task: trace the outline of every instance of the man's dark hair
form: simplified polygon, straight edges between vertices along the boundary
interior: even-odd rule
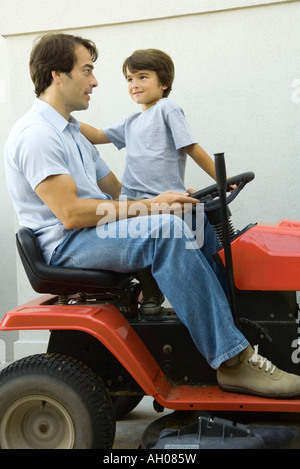
[[[98,59],[98,52],[96,46],[93,41],[76,36],[65,34],[52,34],[47,34],[38,39],[33,48],[30,56],[30,60],[29,64],[30,68],[30,75],[35,87],[35,92],[38,98],[51,84],[52,80],[51,72],[53,71],[66,73],[66,74],[70,73],[73,68],[76,61],[76,48],[81,45],[85,47],[90,52],[93,63]]]

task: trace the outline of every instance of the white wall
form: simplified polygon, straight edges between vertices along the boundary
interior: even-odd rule
[[[4,315],[6,311],[14,307],[17,303],[17,286],[16,263],[16,257],[14,236],[15,218],[14,211],[7,192],[4,174],[4,168],[3,159],[1,156],[0,161],[0,212],[1,216],[0,229],[0,319]],[[0,121],[0,145],[1,155],[6,136],[10,128],[9,101],[8,59],[7,52],[7,42],[4,38],[0,37]],[[18,332],[14,332],[7,334],[0,333],[0,364],[8,360],[12,360],[14,344],[18,337]]]
[[[88,37],[96,42],[100,53],[95,69],[100,86],[94,91],[88,112],[74,114],[78,118],[99,127],[111,124],[139,108],[128,97],[126,84],[121,71],[122,61],[137,48],[157,47],[172,55],[176,69],[176,77],[170,98],[182,106],[194,132],[199,138],[199,142],[210,154],[225,151],[229,176],[252,169],[257,177],[231,205],[236,227],[241,229],[250,222],[262,221],[274,223],[283,218],[299,219],[300,186],[299,182],[300,130],[300,33],[300,1],[210,0],[155,0],[148,2],[133,0],[129,3],[119,0],[87,0],[83,3],[76,0],[10,0],[0,0],[0,12],[5,11],[5,15],[0,15],[0,35],[6,36],[8,65],[1,69],[0,76],[7,85],[4,113],[0,114],[1,142],[2,148],[10,125],[29,108],[34,95],[28,72],[28,60],[33,41],[40,32],[58,29]],[[15,257],[13,242],[14,224],[6,193],[2,183],[1,212],[4,220],[8,220],[1,232],[1,272],[5,271],[8,257],[11,261]],[[112,145],[100,148],[102,155],[120,179],[124,168],[124,151],[118,152]],[[211,180],[189,160],[186,178],[187,186],[198,188],[210,184]],[[35,296],[18,264],[18,303]],[[7,298],[15,297],[14,281],[10,279],[3,294]],[[29,342],[22,335],[18,353],[23,353]],[[15,268],[11,262],[10,275],[15,279]],[[1,167],[1,183],[3,179],[3,168]]]
[[[14,213],[6,188],[6,184],[5,180],[3,158],[0,159],[0,203],[1,223],[0,223],[1,263],[0,276],[1,274],[0,289],[0,295],[2,299],[0,305],[0,318],[5,310],[12,305],[15,300],[16,288],[16,280],[14,240],[11,234],[14,227],[14,222],[15,218]],[[0,144],[2,149],[8,131],[10,127],[9,102],[9,92],[8,69],[5,65],[0,71],[0,109],[1,123]],[[7,59],[6,40],[0,36],[0,55],[2,64],[7,64]]]

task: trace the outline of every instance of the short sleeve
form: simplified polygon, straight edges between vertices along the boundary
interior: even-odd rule
[[[126,146],[126,131],[125,133],[126,125],[126,120],[128,119],[126,119],[122,121],[109,127],[103,129],[104,133],[106,136],[110,141],[112,143],[120,150]]]
[[[111,171],[109,167],[106,163],[101,157],[97,149],[94,146],[93,151],[93,159],[96,169],[96,175],[97,181],[101,180],[102,179],[110,173]]]
[[[167,122],[171,132],[174,142],[176,149],[179,149],[192,144],[197,143],[197,139],[194,136],[186,120],[184,113],[181,108],[177,108],[170,111],[167,115]]]
[[[40,124],[26,127],[19,136],[17,144],[16,159],[15,163],[24,175],[33,190],[41,182],[50,175],[66,174],[70,174],[64,159],[64,154],[62,142],[56,133],[52,129],[47,126]],[[41,139],[40,135],[44,136]]]

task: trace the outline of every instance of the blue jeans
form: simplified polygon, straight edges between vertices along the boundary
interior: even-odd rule
[[[168,299],[182,323],[187,327],[195,344],[212,368],[217,369],[222,362],[236,355],[248,346],[247,340],[235,326],[226,296],[208,260],[216,245],[216,240],[209,224],[205,223],[204,244],[203,249],[195,249],[193,234],[182,219],[173,215],[166,214],[127,219],[97,227],[71,231],[53,254],[50,264],[71,267],[111,270],[131,273],[151,266],[152,274],[161,290]]]

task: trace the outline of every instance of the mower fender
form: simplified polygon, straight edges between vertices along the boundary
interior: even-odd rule
[[[127,370],[144,391],[146,394],[154,396],[161,391],[166,378],[155,360],[131,326],[117,308],[112,305],[67,305],[61,306],[54,303],[57,298],[50,295],[46,295],[35,300],[18,307],[6,313],[0,324],[0,331],[19,330],[73,330],[82,331],[92,335],[106,347]]]

